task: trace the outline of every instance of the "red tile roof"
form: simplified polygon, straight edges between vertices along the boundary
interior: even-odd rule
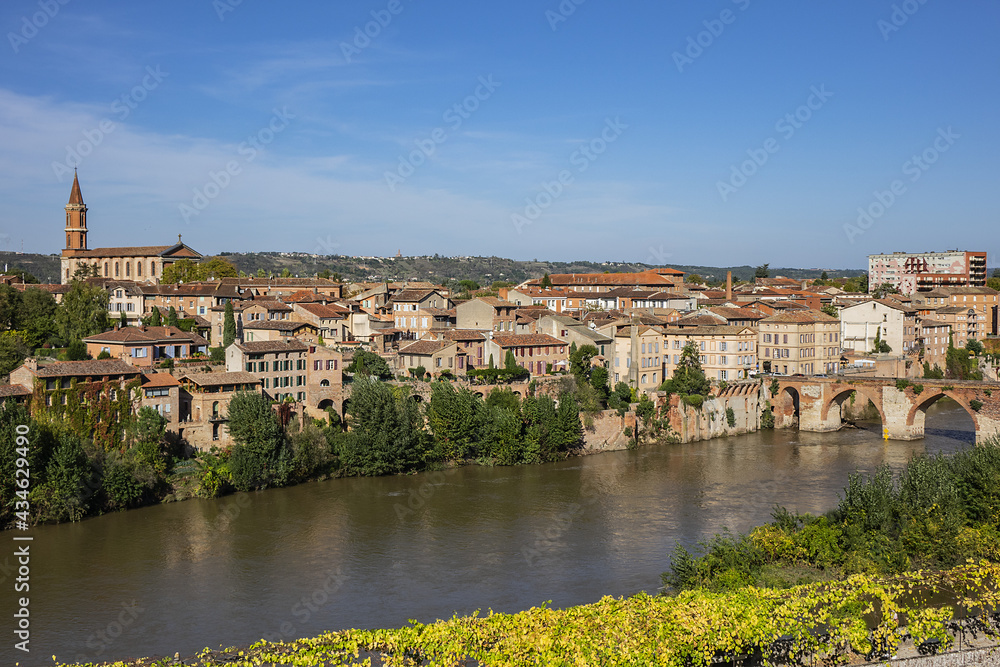
[[[546,334],[515,334],[511,335],[494,335],[492,340],[502,347],[537,346],[565,346],[566,342]]]
[[[308,350],[308,346],[298,341],[257,341],[253,342],[237,343],[238,349],[248,353],[292,352],[300,352]]]
[[[168,373],[158,373],[144,374],[142,388],[150,388],[169,387],[180,386],[178,380]]]
[[[421,340],[399,350],[399,355],[419,355],[424,356],[431,355],[455,343],[448,341]]]
[[[83,376],[113,376],[118,375],[133,376],[140,375],[140,370],[120,360],[88,360],[86,361],[61,361],[43,366],[39,366],[36,372],[37,377],[45,378],[50,377]]]

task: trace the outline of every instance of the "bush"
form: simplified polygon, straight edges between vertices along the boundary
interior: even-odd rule
[[[735,413],[732,407],[727,407],[726,412],[726,416],[728,427],[732,428],[736,426],[736,420]]]
[[[701,409],[704,403],[705,397],[699,394],[693,394],[682,397],[684,403],[697,409]]]
[[[220,346],[218,347],[213,347],[209,349],[210,355],[210,360],[212,364],[221,364],[225,363],[225,348]]]
[[[974,399],[975,400],[970,401],[970,407],[973,411],[978,412],[982,409],[984,403],[978,400]]]

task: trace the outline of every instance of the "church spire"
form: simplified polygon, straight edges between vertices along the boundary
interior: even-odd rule
[[[68,203],[72,205],[84,205],[82,194],[79,183],[76,170],[74,170],[74,178],[70,198]]]

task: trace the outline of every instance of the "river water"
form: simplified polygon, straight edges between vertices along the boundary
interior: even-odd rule
[[[898,469],[914,454],[961,451],[974,443],[971,419],[954,403],[941,401],[929,410],[926,439],[913,442],[884,442],[878,424],[826,434],[773,431],[705,442],[596,455],[548,465],[505,468],[471,467],[445,473],[370,479],[340,479],[212,501],[191,500],[33,530],[31,586],[32,642],[30,655],[13,650],[7,612],[0,654],[8,664],[39,665],[72,660],[101,661],[156,655],[190,655],[206,647],[247,645],[263,637],[291,639],[333,629],[401,626],[411,619],[427,622],[480,609],[513,612],[549,601],[557,607],[593,602],[604,596],[656,590],[674,544],[699,541],[725,528],[740,532],[770,520],[771,507],[779,503],[794,511],[819,513],[834,507],[851,471],[870,471],[885,461]],[[6,610],[13,608],[12,575],[2,584]]]

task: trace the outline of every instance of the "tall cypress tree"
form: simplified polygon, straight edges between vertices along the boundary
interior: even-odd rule
[[[168,314],[166,324],[167,326],[176,327],[178,326],[178,316],[175,307],[171,305]]]
[[[222,346],[226,348],[234,342],[236,338],[236,327],[234,313],[232,303],[227,301],[225,305],[224,314],[224,322]]]

